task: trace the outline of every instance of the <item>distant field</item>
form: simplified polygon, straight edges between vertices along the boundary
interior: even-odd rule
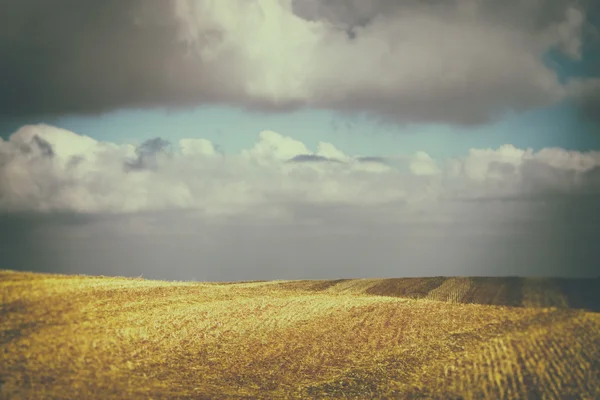
[[[600,399],[600,280],[531,279],[527,278],[429,278],[316,281],[281,281],[230,283],[169,282],[135,279],[37,274],[0,270],[0,399],[156,399],[327,398],[556,399]]]

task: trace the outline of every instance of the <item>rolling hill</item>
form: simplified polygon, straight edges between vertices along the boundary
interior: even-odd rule
[[[170,282],[125,278],[39,274],[1,270],[0,275],[0,397],[11,399],[97,399],[344,398],[416,398],[475,399],[600,398],[600,280],[460,277],[381,279],[357,279],[326,281],[265,281],[228,283]]]

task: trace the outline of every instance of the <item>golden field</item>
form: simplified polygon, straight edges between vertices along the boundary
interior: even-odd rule
[[[278,281],[235,283],[171,282],[124,278],[54,275],[0,270],[0,397],[4,399],[169,399],[313,398],[554,399],[600,399],[600,315],[598,307],[600,280],[571,280],[520,278],[445,278],[369,279],[326,281]]]

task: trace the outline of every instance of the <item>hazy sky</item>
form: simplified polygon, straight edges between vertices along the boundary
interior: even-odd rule
[[[0,266],[8,269],[204,280],[297,279],[455,275],[515,275],[600,276],[600,30],[600,3],[593,0],[513,0],[497,2],[478,0],[79,0],[5,0],[0,18]]]

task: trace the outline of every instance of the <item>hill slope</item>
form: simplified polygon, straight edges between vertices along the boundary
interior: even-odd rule
[[[0,271],[0,383],[1,398],[129,399],[144,398],[346,398],[600,398],[600,314],[572,307],[595,309],[596,294],[589,282],[578,281],[507,278],[447,278],[253,282],[232,284],[154,281],[137,279],[52,275]]]
[[[279,286],[329,293],[348,293],[435,300],[457,303],[469,303],[506,306],[577,308],[600,312],[600,278],[591,279],[497,277],[434,277],[430,278],[355,279],[320,281],[299,281],[283,282]]]

